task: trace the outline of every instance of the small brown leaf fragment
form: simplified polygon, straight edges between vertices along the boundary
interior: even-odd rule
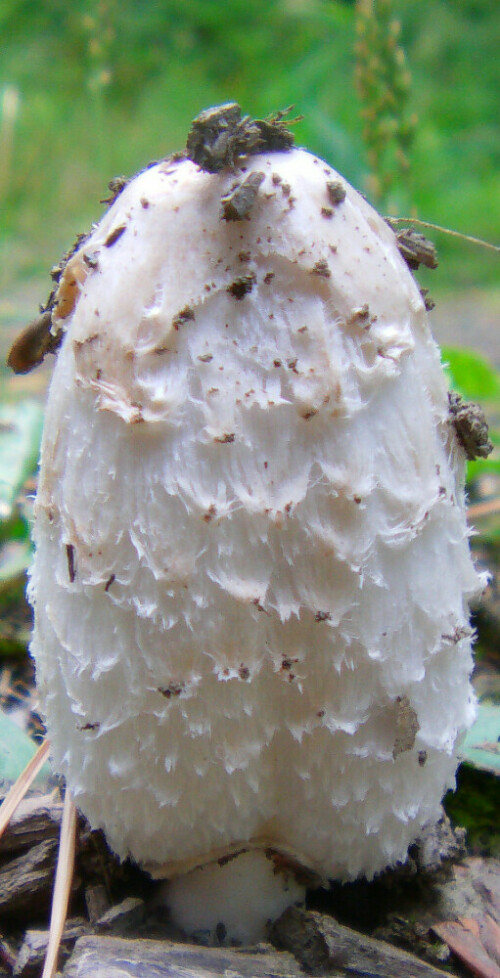
[[[429,290],[425,288],[421,288],[420,293],[424,302],[425,307],[426,311],[432,311],[435,307],[435,302],[429,294]]]
[[[397,730],[392,755],[395,760],[398,755],[413,749],[415,742],[416,735],[420,728],[417,714],[406,695],[396,697],[396,726]]]
[[[333,212],[334,214],[333,208],[329,207],[322,207],[321,210],[321,216],[327,219],[331,219],[333,216]]]
[[[322,622],[331,620],[331,613],[327,611],[316,611],[314,619],[317,622]]]
[[[480,457],[485,459],[492,452],[493,446],[488,437],[488,425],[483,411],[479,405],[473,402],[464,401],[461,395],[454,391],[448,393],[450,418],[458,440],[464,451],[468,460],[473,460]]]
[[[267,272],[265,275],[263,280],[265,284],[270,284],[270,283],[275,276],[275,272]]]
[[[194,311],[191,307],[187,306],[179,312],[174,318],[172,322],[174,329],[177,330],[182,326],[191,321],[195,321],[195,316]]]
[[[122,192],[129,182],[129,180],[124,176],[118,176],[111,179],[108,184],[108,188],[110,192],[110,196],[103,198],[99,203],[107,204],[111,206]]]
[[[252,289],[256,281],[256,277],[255,273],[251,273],[245,276],[242,276],[236,279],[228,286],[226,291],[237,300],[242,300]]]
[[[251,172],[240,182],[235,184],[228,193],[224,195],[221,199],[222,210],[221,215],[222,219],[228,221],[239,221],[250,217],[250,213],[255,202],[259,188],[265,177],[264,172]]]
[[[66,547],[67,562],[68,568],[68,575],[70,583],[74,583],[76,574],[75,565],[75,547],[71,544],[67,544]]]
[[[108,248],[114,245],[119,239],[125,231],[128,225],[124,224],[118,226],[111,231],[108,235],[104,242],[104,247]]]
[[[15,340],[8,355],[7,364],[17,375],[27,373],[43,361],[46,354],[56,349],[60,341],[60,337],[56,338],[51,332],[51,311],[45,311],[28,325]]]
[[[450,949],[463,964],[478,978],[500,978],[500,927],[497,921],[489,914],[484,914],[478,919],[471,917],[460,917],[456,919],[437,923],[433,925],[432,930]]]
[[[396,233],[396,240],[400,253],[412,271],[418,269],[421,264],[428,268],[433,269],[437,268],[438,264],[435,245],[423,235],[412,228],[408,227],[402,229]]]
[[[328,180],[326,184],[327,195],[329,200],[333,205],[337,205],[343,202],[346,196],[346,191],[344,185],[339,181],[334,181]]]
[[[331,277],[331,271],[326,260],[324,259],[319,259],[315,264],[311,270],[311,274],[314,274],[320,277],[327,278]]]

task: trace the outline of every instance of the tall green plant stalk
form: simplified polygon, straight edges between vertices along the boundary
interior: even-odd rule
[[[393,0],[356,0],[356,27],[357,39],[355,47],[356,62],[355,75],[356,86],[361,105],[361,114],[364,124],[362,134],[367,150],[367,157],[370,170],[368,190],[379,206],[389,207],[391,192],[397,182],[405,188],[407,198],[411,198],[410,177],[410,153],[418,118],[411,111],[409,103],[411,76],[407,66],[404,50],[398,42],[401,26],[394,14]]]
[[[14,148],[15,125],[19,110],[20,100],[19,90],[14,85],[7,85],[2,92],[0,100],[0,200],[6,196],[9,188]]]
[[[97,155],[101,170],[105,170],[109,165],[109,133],[107,125],[107,93],[113,81],[113,46],[116,39],[116,25],[118,14],[117,0],[92,0],[81,20],[81,25],[86,41],[88,70],[87,75],[87,85],[90,95],[94,124]]]

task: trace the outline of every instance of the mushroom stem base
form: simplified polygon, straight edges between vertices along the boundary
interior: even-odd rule
[[[305,895],[305,887],[299,884],[290,870],[276,867],[272,856],[261,850],[251,850],[207,865],[166,883],[164,897],[170,911],[173,923],[184,931],[191,938],[195,938],[205,943],[256,943],[265,938],[267,923],[277,919],[288,906],[303,902]]]

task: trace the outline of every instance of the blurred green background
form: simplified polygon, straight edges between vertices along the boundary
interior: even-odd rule
[[[354,83],[357,4],[340,0],[142,0],[2,0],[0,7],[0,201],[2,220],[0,255],[0,291],[3,297],[2,320],[21,319],[27,309],[14,308],[20,289],[33,305],[34,283],[45,293],[48,285],[47,271],[80,231],[99,218],[108,180],[117,173],[131,174],[148,162],[183,146],[190,120],[206,105],[235,98],[249,114],[263,115],[292,103],[305,119],[296,128],[296,139],[326,159],[373,199],[367,146],[362,137],[361,103]],[[500,5],[497,0],[397,0],[387,5],[402,27],[398,42],[405,51],[411,78],[405,111],[419,118],[409,152],[410,173],[397,173],[389,193],[376,202],[388,213],[413,215],[494,241],[498,235],[500,207],[498,102],[499,80]],[[442,268],[432,278],[433,291],[493,290],[498,270],[498,255],[437,236]]]

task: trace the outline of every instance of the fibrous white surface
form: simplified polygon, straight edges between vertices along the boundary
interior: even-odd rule
[[[369,875],[403,857],[423,824],[436,817],[443,792],[454,783],[457,743],[473,717],[468,601],[480,584],[469,553],[462,483],[463,458],[448,422],[447,389],[421,296],[397,249],[393,233],[367,203],[323,162],[301,150],[252,156],[244,171],[265,174],[249,216],[232,222],[221,217],[221,197],[231,191],[236,173],[206,174],[189,161],[163,162],[143,172],[126,188],[68,266],[78,297],[70,313],[61,303],[66,335],[56,364],[47,407],[35,525],[36,554],[29,591],[36,610],[33,649],[55,768],[66,777],[74,799],[94,827],[102,826],[114,851],[174,874],[249,845],[286,853],[323,877]],[[328,185],[340,180],[347,195],[337,203]]]

